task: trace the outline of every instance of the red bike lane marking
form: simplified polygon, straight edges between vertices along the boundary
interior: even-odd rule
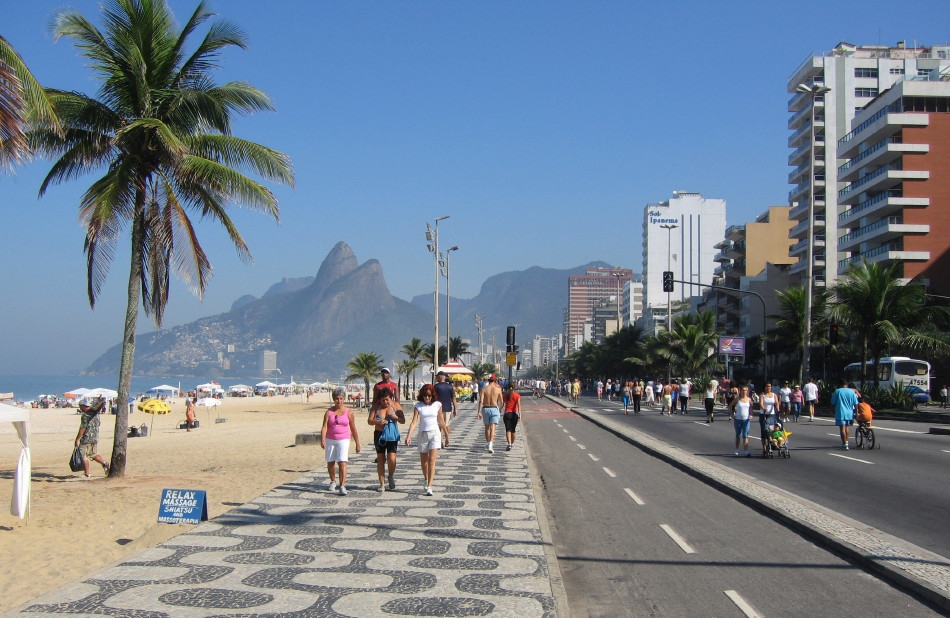
[[[539,399],[532,396],[527,396],[523,395],[521,401],[522,413],[532,418],[545,419],[550,419],[576,417],[576,414],[569,409],[549,399]]]

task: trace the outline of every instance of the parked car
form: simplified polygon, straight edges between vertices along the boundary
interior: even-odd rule
[[[930,395],[925,391],[919,387],[911,385],[903,388],[910,393],[912,398],[916,404],[927,404],[930,400]]]

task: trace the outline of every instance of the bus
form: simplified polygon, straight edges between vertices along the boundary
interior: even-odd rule
[[[883,357],[876,362],[868,360],[864,380],[861,376],[861,363],[852,363],[844,368],[844,378],[850,383],[858,384],[861,388],[873,385],[876,371],[880,388],[890,388],[898,384],[905,386],[916,386],[929,393],[931,365],[927,361],[912,359],[908,357]]]

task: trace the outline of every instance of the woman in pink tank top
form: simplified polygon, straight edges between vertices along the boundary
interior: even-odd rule
[[[344,405],[346,394],[344,388],[336,388],[332,394],[334,405],[326,411],[321,431],[321,446],[325,451],[325,458],[330,479],[329,491],[338,491],[339,495],[346,495],[346,482],[348,455],[351,438],[354,442],[356,453],[360,452],[361,448],[358,431],[353,430],[355,426],[352,411]],[[337,468],[339,472],[339,484],[337,484]]]

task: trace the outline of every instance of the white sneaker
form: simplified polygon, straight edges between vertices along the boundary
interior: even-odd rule
[[[487,449],[489,453],[493,453],[494,452],[493,447],[493,443],[489,442],[488,445]]]
[[[328,487],[328,491],[333,492],[337,490],[338,486],[336,483],[331,481]]]
[[[735,450],[734,452],[734,456],[739,456],[739,454],[740,454],[738,450]]]
[[[345,487],[345,486],[340,485],[339,488],[339,495],[343,496],[347,495],[347,491]]]
[[[425,495],[428,496],[432,496],[433,494],[432,488],[430,487],[426,487],[425,490]]]

